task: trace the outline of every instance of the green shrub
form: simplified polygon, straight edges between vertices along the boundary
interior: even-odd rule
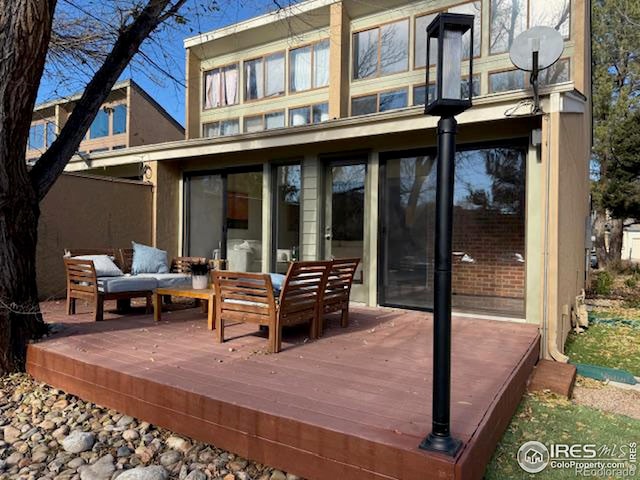
[[[625,284],[628,288],[635,289],[638,284],[638,278],[637,280],[635,273],[634,275],[628,278],[624,281]]]
[[[605,270],[598,273],[595,277],[594,291],[597,295],[601,295],[606,296],[611,294],[614,280],[613,276],[610,272]]]

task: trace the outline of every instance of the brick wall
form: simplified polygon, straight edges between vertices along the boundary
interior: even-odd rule
[[[461,256],[454,256],[452,287],[454,294],[480,295],[519,298],[524,298],[525,266],[524,261],[518,261],[516,254],[520,254],[524,260],[524,215],[501,214],[495,211],[480,210],[467,210],[456,208],[454,214],[453,252],[465,252],[474,262],[464,262]]]

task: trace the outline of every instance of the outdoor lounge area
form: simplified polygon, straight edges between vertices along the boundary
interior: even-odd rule
[[[327,315],[323,337],[310,342],[306,325],[283,330],[281,353],[265,356],[266,334],[247,323],[225,325],[225,344],[217,343],[200,309],[172,304],[157,323],[140,302],[125,317],[115,313],[115,301],[106,301],[103,322],[93,322],[92,308],[79,301],[75,316],[66,316],[64,302],[46,302],[41,305],[47,323],[58,324],[53,335],[29,346],[27,371],[37,379],[91,401],[307,478],[366,479],[482,478],[485,468],[524,391],[527,380],[539,355],[539,337],[537,325],[457,317],[453,320],[452,385],[452,434],[464,441],[464,446],[454,459],[417,449],[431,426],[432,318],[429,313],[351,305],[348,328],[340,328],[340,313]]]

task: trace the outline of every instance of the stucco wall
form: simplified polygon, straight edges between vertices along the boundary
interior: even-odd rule
[[[39,225],[39,238],[37,252],[37,279],[40,298],[64,298],[66,285],[62,256],[65,249],[74,248],[129,247],[132,240],[150,245],[151,240],[152,204],[152,187],[146,184],[103,177],[82,176],[74,174],[63,174],[41,204],[41,215]]]

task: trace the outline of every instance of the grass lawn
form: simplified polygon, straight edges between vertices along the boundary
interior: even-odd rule
[[[640,319],[637,327],[620,324],[592,324],[586,332],[581,334],[570,333],[565,348],[565,353],[569,356],[571,361],[577,363],[585,363],[626,370],[636,376],[640,376]],[[603,313],[600,318],[607,318]]]
[[[538,480],[554,479],[576,479],[575,472],[568,470],[555,470],[548,467],[540,473],[533,475],[522,471],[516,460],[517,451],[524,442],[531,440],[540,441],[547,445],[551,443],[593,443],[599,446],[605,444],[611,446],[640,440],[640,420],[635,420],[623,415],[614,415],[595,409],[573,404],[569,401],[550,394],[526,394],[497,448],[485,474],[486,480],[523,479],[534,478]]]

